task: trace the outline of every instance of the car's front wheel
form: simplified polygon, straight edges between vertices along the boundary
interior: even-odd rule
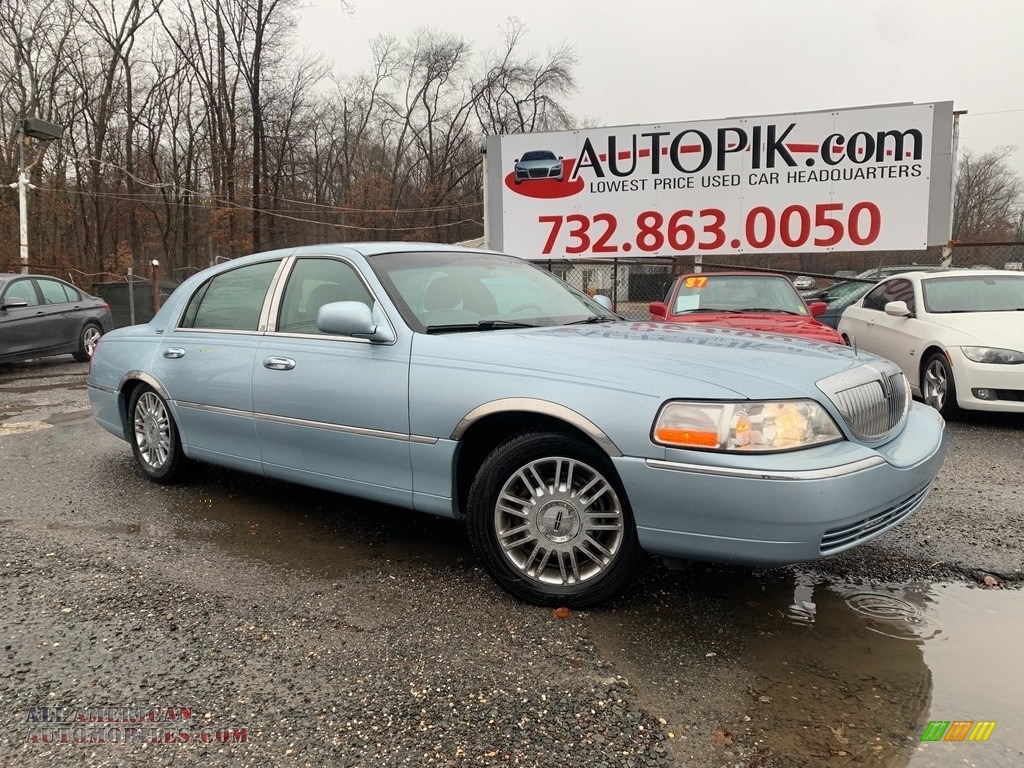
[[[508,592],[529,603],[584,608],[611,598],[629,583],[643,558],[628,501],[611,464],[603,453],[578,438],[558,433],[526,432],[504,442],[487,457],[471,486],[467,504],[470,539],[487,572]]]
[[[102,329],[97,325],[93,323],[87,323],[80,332],[79,347],[77,351],[73,353],[73,357],[79,362],[86,362],[90,361],[102,334]]]
[[[130,440],[136,461],[142,470],[151,480],[161,483],[172,483],[180,478],[187,464],[187,460],[182,450],[178,430],[165,400],[155,390],[143,384],[135,389],[129,402]]]
[[[955,383],[951,367],[945,355],[939,351],[931,355],[926,362],[922,374],[921,391],[924,402],[939,411],[942,416],[947,418],[955,414],[958,409]]]

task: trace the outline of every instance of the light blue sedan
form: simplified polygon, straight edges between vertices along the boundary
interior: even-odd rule
[[[466,521],[470,539],[487,570],[505,590],[531,603],[586,607],[621,592],[646,555],[758,565],[781,565],[820,558],[869,541],[922,507],[946,452],[944,421],[934,410],[912,401],[905,377],[893,363],[843,346],[753,332],[623,320],[549,273],[508,255],[432,244],[374,243],[309,246],[252,255],[212,267],[179,286],[152,322],[105,334],[93,358],[87,385],[95,421],[129,443],[142,471],[155,482],[175,481],[192,462],[206,462]]]

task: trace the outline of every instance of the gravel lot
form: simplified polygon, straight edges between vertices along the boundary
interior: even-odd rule
[[[202,468],[186,486],[160,487],[142,480],[125,445],[90,423],[83,367],[60,359],[0,368],[0,589],[4,606],[0,626],[6,662],[0,674],[0,763],[6,766],[118,766],[122,765],[339,766],[784,766],[801,764],[777,749],[759,725],[758,680],[749,662],[763,638],[735,609],[779,581],[793,590],[794,569],[763,572],[700,565],[678,573],[650,565],[627,594],[601,610],[569,613],[523,606],[504,595],[476,565],[461,525],[217,469]],[[801,571],[805,578],[897,583],[914,580],[1019,585],[1023,573],[1022,419],[992,416],[952,422],[950,456],[925,510],[877,542]],[[60,705],[66,718],[98,716],[100,706],[192,714],[191,721],[145,722],[145,743],[43,743],[59,724],[42,722]],[[905,764],[906,739],[894,738],[878,753],[831,755],[829,765]],[[95,731],[122,736],[140,724],[66,724],[69,742]],[[197,743],[201,733],[245,733],[242,744]],[[916,725],[910,712],[903,732]]]

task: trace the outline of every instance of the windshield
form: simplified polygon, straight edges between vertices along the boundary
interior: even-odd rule
[[[673,314],[684,314],[690,312],[722,311],[727,312],[777,312],[802,315],[808,315],[807,307],[786,277],[751,275],[720,275],[710,274],[690,275],[682,278],[671,310]]]
[[[1024,275],[961,275],[922,280],[923,299],[926,311],[930,313],[962,313],[1024,310]]]
[[[530,326],[546,326],[619,319],[618,317],[550,273],[520,259],[502,254],[448,252],[385,253],[372,257],[370,263],[404,318],[413,329],[422,332],[487,329]]]
[[[874,286],[872,283],[852,281],[832,285],[823,291],[820,300],[826,301],[829,305],[848,299],[861,296]]]

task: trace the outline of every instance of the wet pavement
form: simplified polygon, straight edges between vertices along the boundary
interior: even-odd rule
[[[1024,420],[992,416],[952,421],[950,459],[923,511],[867,547],[810,566],[759,571],[702,564],[674,572],[651,564],[625,596],[605,607],[561,618],[506,598],[477,566],[461,525],[309,489],[204,467],[186,486],[162,487],[145,482],[133,467],[129,448],[91,423],[84,390],[85,366],[56,360],[0,368],[0,561],[5,611],[0,620],[10,668],[1,674],[0,762],[6,765],[131,765],[143,762],[126,745],[46,749],[25,743],[25,711],[55,698],[103,705],[169,703],[188,698],[217,718],[249,722],[257,736],[250,744],[204,753],[163,745],[144,756],[154,764],[297,765],[724,765],[757,768],[809,766],[1011,767],[1024,764],[1024,719],[1015,703],[1023,675],[1018,651],[1024,626],[1024,492]],[[996,723],[985,741],[921,741],[931,721]],[[130,600],[119,603],[82,585],[116,581],[118,572],[128,579]],[[330,724],[302,737],[295,713]],[[121,654],[111,660],[93,648],[100,636]],[[412,696],[413,708],[380,706]],[[324,678],[325,666],[345,672]]]

